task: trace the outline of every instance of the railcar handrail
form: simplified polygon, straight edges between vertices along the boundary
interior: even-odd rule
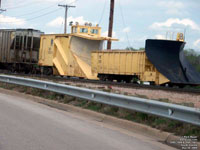
[[[200,126],[200,109],[183,106],[174,104],[161,102],[153,100],[146,99],[135,97],[128,96],[117,94],[105,92],[89,89],[72,86],[61,84],[50,82],[38,80],[26,78],[11,76],[4,75],[0,75],[0,82],[4,82],[7,83],[20,85],[50,91],[75,97],[76,97],[87,100],[96,102],[110,105],[135,111],[167,118]]]

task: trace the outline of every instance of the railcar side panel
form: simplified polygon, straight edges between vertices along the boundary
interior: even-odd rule
[[[1,29],[0,32],[0,63],[5,63],[3,64],[10,63],[37,63],[38,59],[40,43],[40,35],[43,34],[43,33],[37,30],[29,29]]]
[[[144,81],[153,82],[156,84],[161,84],[169,82],[170,81],[156,70],[156,69],[146,56],[146,55],[145,51],[126,51],[115,50],[111,51],[94,51],[92,54],[92,71],[93,73],[97,73],[100,78],[101,79],[120,80],[129,81],[136,77],[141,81]]]

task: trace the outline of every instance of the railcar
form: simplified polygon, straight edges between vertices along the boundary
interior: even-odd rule
[[[149,60],[146,55],[145,51],[133,51],[117,50],[113,50],[111,51],[96,51],[92,52],[92,72],[97,72],[98,76],[100,80],[107,80],[111,81],[115,80],[119,82],[124,81],[127,83],[134,82],[138,81],[149,82],[154,85],[154,83],[158,85],[163,84],[169,82],[169,80],[159,72],[156,68]]]
[[[183,34],[178,34],[177,40],[152,40],[150,39],[146,40],[145,51],[108,50],[104,50],[103,46],[105,41],[116,41],[118,40],[108,37],[101,37],[101,28],[98,26],[94,26],[87,24],[82,26],[78,24],[71,26],[71,33],[67,34],[44,34],[40,31],[31,29],[23,29],[9,30],[11,29],[0,30],[0,68],[6,68],[12,71],[31,73],[39,73],[49,75],[54,75],[83,78],[94,80],[103,80],[132,82],[136,81],[147,82],[158,85],[166,85],[164,84],[173,85],[200,85],[200,76],[184,56],[183,51],[185,43],[183,38]]]
[[[102,51],[103,47],[104,41],[111,40],[117,40],[107,37],[101,37],[101,28],[98,26],[86,25],[82,26],[82,25],[77,24],[71,26],[71,34],[50,34],[42,35],[41,38],[39,58],[39,65],[42,69],[45,74],[51,74],[63,76],[67,76],[83,78],[88,79],[97,80],[97,74],[91,71],[91,51],[96,50]]]
[[[37,65],[39,52],[40,42],[40,35],[44,33],[38,30],[28,29],[0,29],[0,67],[3,69],[8,69],[13,71],[17,71],[28,72],[35,70],[33,69],[34,65]]]
[[[200,85],[200,75],[194,68],[187,60],[184,55],[183,49],[185,45],[183,33],[178,33],[176,40],[154,40],[150,39],[146,40],[145,51],[126,51],[122,50],[102,51],[94,51],[92,54],[92,72],[97,73],[100,80],[108,80],[113,81],[113,80],[129,82],[137,80],[147,82],[158,85],[164,85],[168,84],[169,86],[176,85],[181,87],[185,85]]]

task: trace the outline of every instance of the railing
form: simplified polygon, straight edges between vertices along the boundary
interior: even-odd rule
[[[161,102],[153,100],[146,99],[128,96],[116,94],[105,92],[89,89],[76,87],[67,85],[32,79],[18,77],[12,76],[0,75],[0,81],[3,82],[25,86],[41,89],[71,96],[100,103],[106,104],[114,106],[131,110],[148,114],[154,115],[171,119],[196,125],[200,127],[200,109],[187,107],[179,105]]]

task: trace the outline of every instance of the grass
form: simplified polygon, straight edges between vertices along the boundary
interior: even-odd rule
[[[145,95],[136,94],[136,97],[147,99],[150,99]]]
[[[135,112],[120,108],[106,105],[89,101],[69,96],[52,92],[31,88],[9,84],[3,83],[0,82],[0,87],[3,88],[16,91],[27,94],[37,96],[51,100],[54,100],[59,102],[76,106],[102,113],[131,121],[147,125],[160,130],[163,131],[169,132],[179,136],[196,136],[198,137],[198,141],[200,141],[200,128],[196,126],[164,118],[154,116],[138,112]],[[180,104],[182,105],[191,107],[194,105],[193,104],[189,102],[187,103]],[[167,99],[159,99],[159,101],[164,102],[169,102],[169,100]],[[144,95],[136,95],[139,97],[144,98],[148,98]]]

